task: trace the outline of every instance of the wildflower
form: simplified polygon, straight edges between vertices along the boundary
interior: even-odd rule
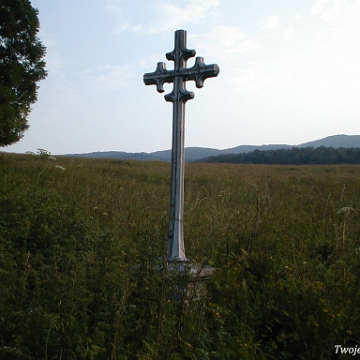
[[[59,165],[55,165],[55,168],[60,169],[60,170],[64,171],[67,170],[63,167]]]
[[[51,160],[56,161],[56,158],[52,156],[48,156],[47,158]]]
[[[350,213],[348,212],[355,210],[351,207],[344,207],[340,209],[337,211],[337,214],[346,213]]]
[[[47,157],[51,156],[51,154],[48,150],[42,149],[38,149],[38,155],[45,157]]]

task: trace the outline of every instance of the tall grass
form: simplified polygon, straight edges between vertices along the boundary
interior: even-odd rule
[[[186,254],[193,261],[215,267],[217,272],[209,282],[207,294],[201,299],[182,298],[176,301],[167,295],[178,289],[178,279],[157,271],[166,240],[169,209],[170,165],[166,163],[59,158],[55,160],[45,156],[0,154],[0,358],[9,359],[292,359],[341,359],[343,355],[335,354],[335,345],[359,346],[360,333],[359,228],[360,166],[274,166],[187,164],[185,182],[185,203],[184,226]]]

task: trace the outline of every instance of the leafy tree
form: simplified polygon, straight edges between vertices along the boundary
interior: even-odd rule
[[[198,160],[197,162],[228,163],[241,163],[264,164],[275,164],[288,165],[292,164],[296,165],[315,164],[360,164],[360,148],[337,148],[320,146],[322,147],[316,148],[310,147],[272,150],[256,150],[251,152],[239,154],[225,154]]]
[[[30,105],[34,103],[37,99],[37,82],[45,78],[47,74],[45,70],[45,63],[43,60],[45,53],[45,48],[40,41],[37,36],[39,30],[38,11],[32,7],[29,0],[0,0],[0,146],[6,146],[14,143],[18,141],[22,138],[24,133],[28,128],[27,117],[31,110]]]

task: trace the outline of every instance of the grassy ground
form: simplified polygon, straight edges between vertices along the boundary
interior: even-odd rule
[[[360,213],[357,205],[360,199],[360,166],[274,166],[186,164],[184,230],[187,257],[199,263],[213,266],[217,272],[209,282],[207,296],[200,299],[182,298],[175,302],[169,295],[177,289],[177,280],[156,270],[161,264],[160,260],[166,240],[169,209],[170,163],[56,158],[46,156],[0,154],[0,358],[9,359],[314,359],[346,359],[349,354],[336,353],[335,345],[346,347],[360,346]]]

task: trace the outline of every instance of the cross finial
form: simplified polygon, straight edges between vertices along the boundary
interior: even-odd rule
[[[155,72],[144,74],[143,80],[146,85],[156,85],[158,92],[164,93],[164,83],[174,83],[172,92],[164,96],[165,100],[173,103],[173,131],[172,154],[171,191],[171,196],[170,219],[168,234],[168,262],[174,261],[184,262],[188,261],[185,255],[185,250],[183,236],[183,217],[184,195],[184,133],[185,105],[186,101],[194,98],[194,93],[186,90],[186,81],[190,80],[195,81],[197,89],[202,87],[206,78],[218,76],[219,68],[217,65],[205,65],[203,57],[197,57],[194,66],[190,68],[186,68],[186,63],[188,59],[195,56],[195,50],[190,50],[186,48],[186,31],[178,29],[175,33],[175,43],[174,50],[166,54],[167,59],[174,62],[174,70],[167,70],[164,62],[158,62]]]
[[[186,48],[186,39],[187,41],[186,31],[182,30],[179,30],[175,32],[175,46],[173,51],[172,52],[166,53],[166,58],[170,61],[174,61],[175,65],[174,66],[174,70],[176,71],[180,71],[186,68],[186,63],[188,59],[195,56],[196,52],[195,50],[190,50]]]
[[[212,65],[205,65],[203,57],[197,57],[194,66],[191,68],[186,68],[186,63],[188,59],[195,56],[196,52],[195,50],[190,50],[186,48],[186,30],[177,30],[175,33],[175,46],[173,51],[166,54],[166,58],[170,61],[174,61],[174,70],[167,70],[165,62],[158,62],[155,72],[144,74],[144,83],[147,85],[157,85],[157,92],[164,93],[164,83],[168,83],[175,82],[175,78],[180,77],[182,80],[183,85],[179,89],[181,93],[180,99],[184,102],[195,97],[192,92],[188,92],[185,87],[185,82],[189,80],[195,81],[196,87],[201,88],[203,85],[206,78],[218,76],[219,68],[216,64]],[[166,101],[174,102],[176,95],[173,90],[173,92],[165,96]]]

